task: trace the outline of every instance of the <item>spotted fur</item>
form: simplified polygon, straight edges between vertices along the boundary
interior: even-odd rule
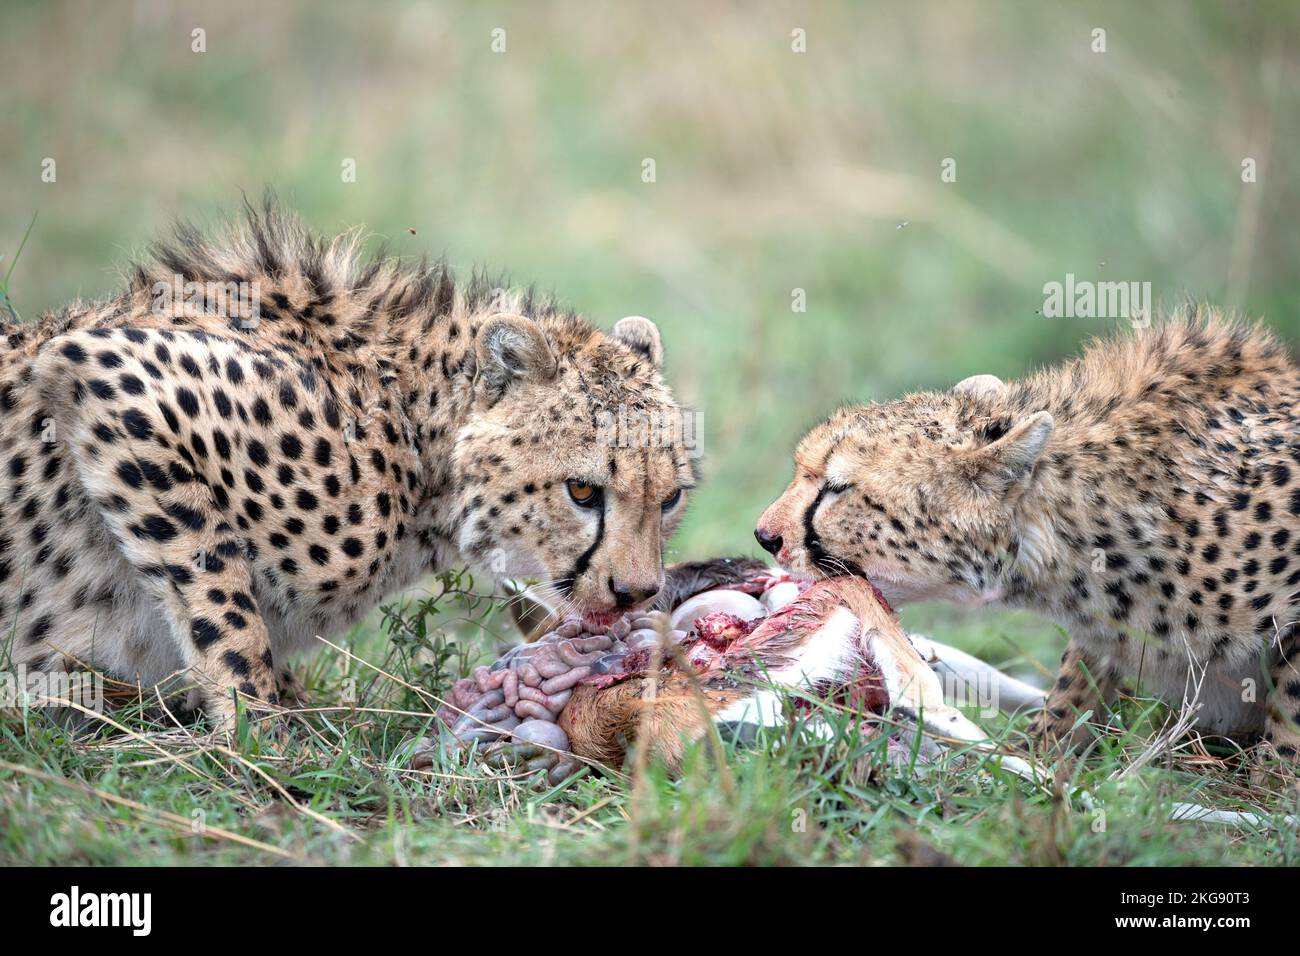
[[[189,673],[216,722],[229,725],[234,692],[275,703],[286,656],[347,629],[388,593],[436,570],[465,563],[504,575],[538,577],[581,612],[609,615],[628,594],[647,600],[660,585],[662,544],[681,514],[679,489],[694,483],[693,460],[680,445],[618,447],[601,433],[602,415],[618,408],[669,416],[678,410],[661,378],[659,333],[645,319],[623,320],[610,335],[532,294],[499,294],[482,278],[459,286],[444,264],[410,266],[386,257],[362,261],[355,232],[326,242],[268,205],[215,239],[186,227],[132,271],[127,290],[113,298],[46,314],[37,325],[0,328],[0,609],[13,661],[44,670],[87,665],[147,686],[181,670]],[[176,276],[192,282],[251,283],[261,302],[255,319],[179,299],[160,309],[159,288]],[[565,487],[569,478],[588,482],[600,491],[600,507],[578,507]]]
[[[1057,682],[1034,729],[1049,738],[1063,737],[1081,716],[1112,699],[1119,682],[1134,679],[1179,706],[1205,672],[1199,695],[1201,728],[1234,736],[1263,736],[1285,759],[1297,757],[1300,692],[1296,622],[1300,572],[1300,377],[1288,352],[1265,329],[1190,310],[1185,317],[1092,344],[1080,358],[1005,385],[991,376],[975,376],[946,393],[920,392],[889,403],[842,409],[806,436],[796,452],[796,477],[759,522],[759,539],[793,569],[820,574],[847,568],[867,574],[893,602],[934,598],[1032,608],[1061,622],[1072,635]]]

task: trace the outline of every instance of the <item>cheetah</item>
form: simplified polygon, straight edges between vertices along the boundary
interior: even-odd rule
[[[1191,306],[1151,327],[1091,342],[1080,357],[1011,383],[979,374],[944,392],[924,391],[891,402],[841,409],[806,435],[795,451],[795,478],[757,522],[756,540],[789,569],[812,577],[852,571],[875,581],[890,602],[938,600],[1033,609],[1059,622],[1070,634],[1057,679],[1030,728],[1039,739],[1067,746],[1082,742],[1081,716],[1104,713],[1120,687],[1134,680],[1177,707],[1194,697],[1199,728],[1219,736],[1263,740],[1261,752],[1293,765],[1300,745],[1300,679],[1296,624],[1300,560],[1300,376],[1288,352],[1265,329]]]
[[[129,271],[125,290],[112,298],[45,314],[36,324],[0,328],[0,609],[11,661],[33,671],[91,667],[146,688],[179,674],[215,729],[232,728],[239,696],[275,705],[285,691],[287,658],[347,629],[385,597],[434,571],[460,566],[539,581],[567,609],[604,623],[653,599],[663,580],[662,552],[696,480],[696,462],[679,429],[657,429],[654,442],[616,441],[611,420],[672,421],[683,413],[662,379],[663,346],[656,325],[641,317],[625,317],[606,335],[576,315],[529,293],[500,292],[480,276],[460,284],[445,264],[362,257],[358,231],[324,240],[270,201],[211,235],[185,225]]]

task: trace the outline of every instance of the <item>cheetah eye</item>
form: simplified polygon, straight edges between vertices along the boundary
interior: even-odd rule
[[[682,497],[683,490],[679,487],[667,498],[661,503],[662,510],[666,512],[672,509],[678,504]]]
[[[848,483],[829,479],[823,483],[823,489],[826,493],[833,494],[841,493],[848,490],[852,486]]]
[[[566,486],[571,499],[581,507],[594,507],[600,500],[599,488],[589,483],[574,479],[566,480]]]

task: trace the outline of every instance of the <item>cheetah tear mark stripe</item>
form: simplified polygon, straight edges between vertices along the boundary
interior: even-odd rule
[[[821,545],[819,536],[814,527],[815,515],[827,491],[826,487],[823,485],[814,499],[805,511],[803,518],[803,524],[805,537],[804,544],[814,562],[820,565],[823,559],[828,557]]]
[[[823,480],[817,495],[805,511],[803,516],[804,544],[810,559],[816,567],[835,573],[845,570],[860,577],[866,577],[854,564],[835,558],[826,551],[821,543],[821,539],[814,526],[815,516],[829,488]],[[822,460],[822,468],[828,462],[841,445],[843,438],[838,436],[827,450]],[[838,562],[838,567],[831,565],[832,561]]]
[[[598,522],[595,540],[575,561],[568,575],[562,579],[562,588],[566,596],[571,594],[579,577],[586,572],[592,558],[603,542],[606,509],[609,501],[602,493],[601,509],[598,514]],[[589,393],[590,387],[581,370],[577,370],[576,374],[584,393]],[[593,425],[597,425],[596,412],[588,402],[588,409]],[[610,464],[613,473],[614,462],[611,457]]]
[[[811,559],[816,566],[825,570],[834,570],[831,566],[832,557],[822,546],[820,536],[815,529],[814,524],[816,514],[826,494],[829,489],[823,484],[818,493],[804,513],[803,522],[805,537],[804,543]],[[849,565],[842,563],[845,567]]]
[[[853,562],[833,556],[822,547],[820,536],[814,528],[815,515],[825,495],[830,490],[824,483],[815,498],[806,510],[803,517],[804,544],[814,565],[833,574],[847,572],[855,576],[865,578],[867,577],[858,565]]]
[[[605,509],[608,503],[602,499],[601,509],[598,515],[598,522],[596,536],[592,545],[577,558],[572,567],[569,574],[563,580],[562,587],[566,595],[571,593],[579,577],[586,572],[590,564],[591,559],[602,544],[605,525]]]

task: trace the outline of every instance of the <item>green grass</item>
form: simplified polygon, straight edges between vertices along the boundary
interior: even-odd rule
[[[797,723],[790,733],[771,734],[749,748],[726,744],[722,766],[703,743],[690,751],[680,779],[631,760],[623,772],[586,770],[565,788],[548,787],[522,772],[488,769],[471,755],[449,748],[429,772],[407,769],[412,744],[431,727],[431,697],[501,645],[483,635],[510,635],[497,605],[472,595],[472,588],[392,605],[378,626],[358,628],[347,653],[327,648],[306,671],[310,699],[289,711],[287,741],[264,746],[244,725],[233,749],[204,733],[203,724],[171,719],[157,707],[126,701],[74,737],[41,710],[0,715],[0,864],[216,864],[294,862],[320,864],[822,864],[929,863],[1067,865],[1300,864],[1296,832],[1166,822],[1175,800],[1257,810],[1278,816],[1299,809],[1282,785],[1249,788],[1230,754],[1170,753],[1132,772],[1163,712],[1150,702],[1130,701],[1120,710],[1127,730],[1101,737],[1086,760],[1062,764],[1051,787],[1039,789],[973,756],[917,771],[888,759],[884,737],[866,739],[851,728],[848,715],[825,712],[837,731],[832,743],[815,739]],[[984,724],[1004,744],[1018,739],[1022,728],[997,718]]]
[[[10,294],[10,280],[37,220],[34,213],[32,219],[23,235],[22,239],[5,270],[3,278],[0,282],[0,306],[7,314],[7,320],[20,323],[21,317],[13,306]]]

